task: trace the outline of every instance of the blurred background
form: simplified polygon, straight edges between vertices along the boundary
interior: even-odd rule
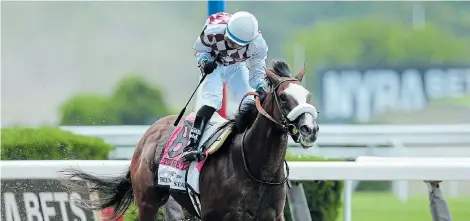
[[[176,113],[183,106],[196,84],[199,74],[193,54],[192,46],[202,27],[206,17],[207,2],[3,2],[2,7],[2,125],[87,124],[86,118],[73,123],[70,115],[72,103],[85,101],[97,104],[77,107],[76,112],[86,108],[93,109],[95,123],[100,124],[100,114],[105,124],[140,124],[154,121],[153,117]],[[468,111],[470,91],[469,57],[470,51],[470,20],[469,3],[459,2],[242,2],[228,1],[227,6],[228,11],[248,10],[258,17],[263,35],[269,46],[268,66],[272,58],[288,60],[294,71],[298,71],[301,64],[295,64],[295,55],[302,55],[307,65],[307,87],[316,94],[314,103],[322,110],[321,120],[325,122],[442,123],[457,123],[470,122]],[[159,91],[146,104],[160,110],[140,120],[124,122],[112,115],[115,111],[102,110],[107,114],[98,113],[107,98],[125,99],[119,95],[120,84],[138,84],[140,79],[149,87]],[[143,99],[142,90],[128,99]],[[122,104],[139,112],[144,112],[138,106]],[[232,113],[236,105],[231,104],[228,112]],[[358,71],[352,75],[343,71]],[[112,109],[117,101],[107,105]],[[374,73],[366,74],[370,67]]]
[[[196,86],[200,74],[197,68],[192,47],[207,17],[207,2],[1,2],[1,128],[60,126],[66,130],[79,133],[79,129],[64,126],[133,125],[149,125],[161,117],[179,112]],[[323,125],[344,124],[412,124],[425,125],[470,123],[470,3],[464,2],[306,2],[228,1],[225,6],[230,14],[242,9],[251,12],[258,18],[261,31],[269,46],[268,67],[273,59],[286,59],[295,74],[305,62],[307,71],[304,84],[314,95],[313,103],[320,111],[319,120]],[[359,182],[355,184],[357,191],[353,198],[353,219],[358,220],[376,220],[381,216],[395,220],[430,220],[424,183],[409,184],[409,191],[404,199],[391,194],[395,187],[389,182]],[[468,220],[470,216],[470,184],[461,182],[446,190],[450,195],[449,203],[456,220]],[[343,144],[336,148],[316,148],[306,155],[341,158],[362,155],[388,155],[389,151],[377,150],[371,151],[369,143],[363,141],[362,149],[344,149],[355,144]],[[407,151],[408,155],[425,156],[470,157],[470,142],[460,143],[456,147],[427,149],[427,146]],[[127,150],[115,150],[111,158],[129,159],[133,151],[132,146],[141,138],[139,134],[125,145]],[[3,143],[10,139],[13,147],[18,147],[17,141],[7,137],[2,129],[2,159],[12,159]],[[228,91],[228,115],[232,116],[238,104]],[[119,149],[114,138],[94,134]],[[18,159],[34,159],[24,152]],[[334,219],[342,220],[340,209]],[[194,109],[194,98],[188,109]]]

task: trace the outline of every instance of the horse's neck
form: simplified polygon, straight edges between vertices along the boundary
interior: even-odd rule
[[[253,174],[256,174],[267,179],[277,178],[272,176],[274,176],[276,171],[283,170],[285,155],[286,155],[287,141],[287,135],[282,133],[280,130],[275,128],[277,125],[259,113],[251,127],[247,132],[244,142],[245,157],[247,158],[248,165]],[[279,180],[272,180],[275,182]]]

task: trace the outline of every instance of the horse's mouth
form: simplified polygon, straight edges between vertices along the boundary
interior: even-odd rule
[[[300,136],[300,142],[299,142],[302,148],[306,149],[311,147],[313,146],[315,141],[316,141],[316,135],[311,135],[306,138],[305,138],[302,136]]]

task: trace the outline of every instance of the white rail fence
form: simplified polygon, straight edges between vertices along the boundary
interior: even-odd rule
[[[429,155],[442,156],[434,151],[452,148],[465,152],[470,158],[470,124],[453,124],[449,125],[321,125],[319,138],[316,142],[317,148],[313,148],[306,150],[299,149],[296,143],[288,142],[294,152],[322,155],[328,157],[349,157],[367,155],[383,155],[387,156],[408,155],[421,155],[425,156]],[[112,157],[122,159],[130,159],[133,153],[133,149],[149,126],[62,126],[61,129],[88,136],[100,137],[109,143],[117,147]],[[462,156],[462,154],[455,154],[455,156]],[[400,147],[410,147],[405,149]],[[420,151],[426,149],[429,151]]]
[[[296,144],[291,141],[289,151],[292,153],[321,156],[332,158],[342,158],[364,156],[413,157],[470,157],[470,124],[441,124],[437,125],[321,125],[319,139],[315,142],[316,147],[305,150],[301,148]],[[113,159],[130,159],[134,151],[135,146],[149,126],[63,126],[61,128],[75,133],[90,136],[100,137],[112,145],[116,146],[116,150],[110,154]],[[410,192],[408,181],[393,181],[393,188],[394,194],[398,196],[402,201],[406,201]],[[451,182],[450,189],[451,196],[459,195],[459,188],[456,182]],[[355,187],[357,182],[352,183]]]
[[[290,162],[291,172],[291,180],[346,180],[345,197],[345,220],[349,221],[351,217],[350,204],[355,180],[394,180],[395,193],[403,200],[407,199],[409,188],[408,181],[413,180],[419,181],[426,180],[447,180],[454,184],[456,180],[470,181],[470,166],[467,158],[458,157],[470,157],[470,124],[452,125],[321,125],[319,138],[316,143],[316,147],[305,150],[290,142],[289,152],[338,158],[349,157],[358,157],[355,162]],[[88,171],[100,174],[113,174],[122,172],[127,168],[129,161],[125,160],[113,161],[0,161],[2,168],[1,173],[2,179],[41,179],[57,177],[56,171],[62,168],[74,165]],[[79,134],[98,137],[117,147],[113,154],[114,158],[130,159],[138,142],[149,126],[82,126],[74,127],[64,126],[63,129]],[[360,157],[367,156],[387,156],[387,159]],[[430,159],[414,160],[407,157],[429,157]],[[450,192],[457,194],[458,185],[450,186],[455,190]],[[440,160],[444,156],[452,159]]]
[[[351,207],[352,189],[349,180],[415,180],[419,181],[426,180],[439,180],[446,181],[455,180],[470,181],[470,158],[442,159],[432,159],[398,158],[393,159],[387,158],[364,158],[359,158],[357,162],[289,162],[291,170],[290,180],[347,180],[345,189],[344,210],[344,221],[351,221]],[[39,179],[58,179],[60,174],[57,172],[65,168],[74,167],[96,174],[105,175],[121,174],[125,172],[129,165],[130,161],[125,160],[115,161],[67,161],[0,161],[1,169],[1,179],[26,179],[30,180]]]

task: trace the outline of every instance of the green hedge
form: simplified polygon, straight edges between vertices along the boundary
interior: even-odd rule
[[[95,160],[108,159],[108,153],[115,148],[98,138],[79,135],[53,127],[32,128],[16,127],[10,128],[1,128],[1,160],[71,160],[75,159],[80,160]]]
[[[152,124],[160,118],[180,110],[173,111],[168,105],[164,98],[164,94],[158,86],[152,84],[146,79],[139,75],[128,75],[118,82],[111,96],[105,96],[98,94],[77,94],[71,97],[61,105],[60,112],[60,125],[147,125]]]
[[[343,181],[327,181],[316,183],[313,181],[301,181],[307,198],[307,201],[312,219],[318,221],[335,221],[338,216],[339,210],[341,206],[341,195],[343,188]],[[296,156],[291,154],[287,154],[286,159],[289,161],[345,161],[342,159],[326,159],[314,156]],[[134,206],[128,211],[130,211],[124,218],[125,221],[138,221],[138,212]],[[286,200],[285,215],[286,221],[292,221],[288,203]],[[164,221],[162,211],[160,210],[157,221]]]
[[[387,192],[391,190],[392,186],[392,182],[390,181],[361,181],[357,184],[359,185],[356,187],[355,191],[360,192]]]

